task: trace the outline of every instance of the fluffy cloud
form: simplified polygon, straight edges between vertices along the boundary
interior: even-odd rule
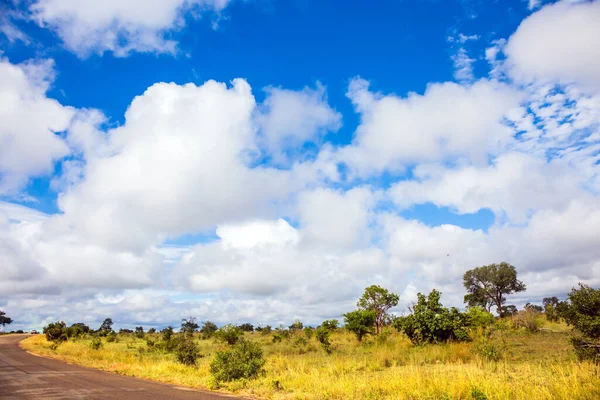
[[[565,208],[573,198],[592,196],[584,190],[584,178],[566,163],[560,160],[548,162],[543,158],[514,152],[500,155],[491,166],[480,167],[468,166],[455,169],[447,169],[441,166],[420,166],[414,172],[416,180],[408,180],[397,183],[390,190],[390,194],[396,204],[403,207],[430,202],[438,206],[450,207],[460,213],[473,213],[486,208],[501,216],[505,215],[514,222],[521,223],[527,222],[530,213],[536,210],[560,210]]]
[[[600,25],[598,21],[600,17],[600,1],[575,3],[567,1],[563,1],[552,5],[547,5],[524,20],[516,31],[510,38],[504,50],[507,56],[507,61],[511,75],[520,80],[541,80],[547,82],[578,82],[585,88],[600,90]]]
[[[332,109],[327,102],[325,88],[318,83],[316,89],[305,88],[300,91],[295,91],[271,87],[266,88],[267,97],[261,106],[261,110],[257,118],[257,122],[261,128],[263,144],[277,161],[282,161],[286,157],[281,153],[293,151],[307,142],[318,142],[329,131],[336,131],[341,125],[341,114]]]
[[[480,163],[484,162],[488,154],[497,154],[512,138],[514,132],[501,122],[507,113],[518,106],[521,98],[518,92],[503,84],[486,80],[477,81],[473,85],[465,86],[449,82],[429,85],[423,95],[412,93],[405,98],[370,92],[367,80],[355,79],[350,84],[348,95],[361,115],[361,121],[352,144],[340,151],[340,159],[348,164],[350,168],[360,174],[380,172],[387,169],[396,170],[415,163],[443,160],[459,157],[466,157]]]
[[[108,0],[100,2],[93,0],[34,0],[30,7],[31,16],[39,25],[47,27],[56,32],[68,49],[84,56],[92,52],[102,53],[111,50],[116,56],[124,56],[132,51],[145,52],[174,53],[178,42],[170,38],[170,34],[181,29],[185,24],[185,13],[189,11],[192,17],[210,11],[219,15],[226,7],[231,0],[136,0],[132,1]]]
[[[72,108],[63,106],[55,100],[47,97],[46,93],[53,78],[53,62],[49,60],[15,65],[4,59],[0,59],[0,195],[17,193],[26,184],[29,178],[52,173],[55,161],[70,153],[68,146],[59,134],[67,129],[75,112]]]

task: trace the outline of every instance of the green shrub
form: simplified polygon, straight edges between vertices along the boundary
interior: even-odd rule
[[[137,338],[142,339],[144,338],[144,330],[142,326],[139,326],[135,328],[135,334]]]
[[[272,331],[272,327],[270,325],[266,325],[266,326],[261,328],[260,331],[261,334],[263,335],[267,335],[271,333]],[[257,330],[259,330],[258,328]]]
[[[468,333],[469,322],[466,314],[460,312],[457,308],[453,307],[449,309],[442,306],[440,302],[441,293],[434,288],[428,296],[418,293],[418,302],[412,307],[412,314],[394,320],[393,325],[397,330],[405,333],[413,344],[437,343],[451,341],[466,341],[470,340]]]
[[[106,337],[106,341],[111,343],[113,342],[117,342],[117,335],[114,331],[110,331],[107,335]]]
[[[345,326],[350,332],[354,333],[359,342],[363,339],[366,335],[374,333],[374,328],[376,319],[376,315],[375,311],[371,310],[355,310],[357,311],[350,312],[343,315],[344,316]]]
[[[101,340],[99,337],[95,337],[91,342],[90,344],[90,348],[94,350],[99,350],[103,345]]]
[[[332,330],[327,326],[320,325],[316,330],[316,337],[323,349],[327,354],[331,354],[332,351],[331,346],[330,337]]]
[[[313,329],[309,327],[305,327],[303,330],[306,338],[308,340],[310,340],[314,334],[314,333]]]
[[[229,324],[222,327],[215,332],[214,336],[219,340],[225,342],[230,345],[233,345],[238,342],[241,337],[243,336],[243,332],[237,327],[231,324]]]
[[[561,316],[567,324],[573,326],[578,333],[570,340],[579,359],[582,360],[588,359],[596,362],[600,362],[600,289],[595,289],[589,286],[580,284],[578,289],[572,289],[568,296],[570,301],[560,303],[557,308]]]
[[[272,339],[273,343],[279,343],[283,340],[282,339],[281,335],[277,334],[274,334]]]
[[[178,341],[177,346],[175,350],[175,354],[178,362],[182,364],[190,366],[195,365],[197,360],[200,356],[199,350],[196,344],[194,343],[193,338],[188,335],[181,337]]]
[[[484,328],[488,327],[494,323],[495,319],[493,315],[482,307],[473,306],[475,307],[469,307],[466,312],[466,316],[468,324],[471,328]]]
[[[67,328],[65,322],[61,321],[58,321],[53,323],[48,324],[47,326],[43,328],[43,332],[45,335],[47,340],[55,343],[56,344],[62,343],[68,339],[68,333]]]
[[[256,343],[241,339],[229,349],[216,352],[215,357],[210,366],[210,371],[212,375],[217,382],[226,382],[244,378],[245,379],[255,378],[262,373],[265,362],[261,347]]]

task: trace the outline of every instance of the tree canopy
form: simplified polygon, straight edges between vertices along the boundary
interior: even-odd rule
[[[0,311],[0,323],[4,328],[4,326],[12,323],[14,321],[9,317],[7,317],[5,312],[1,310]]]
[[[375,325],[376,333],[379,334],[388,316],[389,309],[397,305],[399,301],[399,297],[397,294],[391,293],[386,289],[376,285],[371,285],[365,289],[364,293],[357,303],[358,307],[363,310],[372,310],[375,314]]]
[[[506,299],[505,295],[526,291],[526,285],[517,279],[517,272],[515,267],[505,262],[498,264],[492,264],[475,268],[466,272],[463,277],[463,284],[468,293],[464,296],[464,301],[469,307],[476,306],[483,307],[490,311],[491,306],[495,306],[500,317],[503,317],[512,308],[504,305]]]

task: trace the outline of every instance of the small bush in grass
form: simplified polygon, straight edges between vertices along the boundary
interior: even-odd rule
[[[110,343],[115,342],[117,342],[117,335],[114,331],[110,331],[107,335],[106,337],[106,341]]]
[[[277,334],[274,334],[273,337],[272,342],[275,343],[279,343],[283,340],[282,339],[281,335]]]
[[[307,340],[310,340],[314,334],[314,333],[313,329],[309,327],[305,327],[303,330]]]
[[[198,348],[191,337],[186,336],[179,339],[175,352],[175,354],[178,362],[182,363],[182,364],[191,366],[196,364],[197,359],[201,356]]]
[[[316,337],[323,349],[327,354],[331,354],[332,351],[330,339],[331,331],[328,327],[324,326],[319,326],[316,330]]]
[[[229,324],[222,327],[215,332],[214,336],[219,340],[225,342],[230,345],[233,345],[238,342],[243,335],[243,332],[237,327],[233,325]]]
[[[99,337],[95,337],[91,342],[90,344],[90,348],[94,350],[99,350],[103,345],[101,340]]]
[[[531,308],[527,308],[516,313],[512,318],[512,323],[515,328],[523,328],[532,333],[538,332],[540,326],[539,317],[540,313],[535,310]]]
[[[212,375],[217,382],[227,382],[240,379],[251,379],[256,377],[263,372],[265,362],[262,349],[259,344],[247,340],[241,339],[229,349],[216,352],[215,357],[210,366],[210,371]]]

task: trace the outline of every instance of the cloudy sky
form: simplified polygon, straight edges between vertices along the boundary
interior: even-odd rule
[[[377,283],[401,295],[397,313],[403,313],[419,291],[442,290],[444,304],[462,306],[462,273],[476,266],[505,261],[515,265],[528,290],[508,301],[519,305],[553,295],[562,297],[579,282],[600,285],[600,1],[478,0],[367,1],[303,0],[7,0],[0,3],[0,308],[16,321],[12,328],[38,328],[57,319],[94,325],[111,316],[118,327],[178,325],[181,318],[192,316],[217,322],[290,323],[297,317],[312,325],[352,310],[364,287]]]

